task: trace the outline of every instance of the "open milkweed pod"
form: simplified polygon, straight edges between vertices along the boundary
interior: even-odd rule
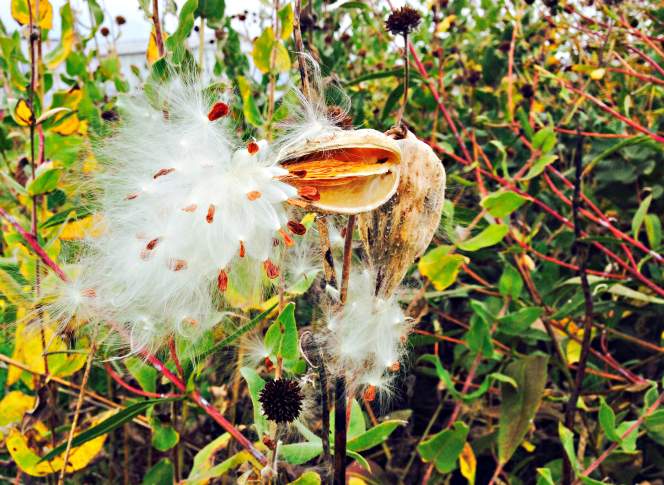
[[[391,138],[373,129],[361,129],[357,130],[334,130],[309,138],[298,144],[285,147],[279,155],[279,165],[288,171],[280,180],[298,189],[299,198],[292,201],[294,204],[330,213],[356,214],[373,210],[388,201],[394,194],[399,183],[401,164],[401,151],[397,142]]]
[[[411,265],[427,248],[439,225],[446,183],[446,175],[443,165],[431,148],[408,131],[407,136],[396,142],[401,149],[402,159],[400,180],[395,196],[384,205],[372,212],[359,215],[358,222],[361,237],[371,265],[376,274],[376,284],[375,293],[380,296],[389,297],[399,285]]]

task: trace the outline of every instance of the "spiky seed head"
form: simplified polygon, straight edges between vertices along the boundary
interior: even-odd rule
[[[392,12],[385,23],[386,28],[394,35],[401,34],[409,34],[417,28],[421,20],[421,15],[414,9],[408,6],[404,6]]]
[[[258,397],[262,405],[263,412],[269,420],[279,423],[289,423],[298,418],[302,409],[303,396],[299,385],[295,380],[282,378],[266,382],[265,386]]]

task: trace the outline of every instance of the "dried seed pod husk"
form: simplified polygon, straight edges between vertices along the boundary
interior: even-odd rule
[[[375,130],[369,129],[336,130],[311,138],[300,144],[290,147],[279,155],[280,166],[289,171],[288,175],[283,176],[279,179],[297,188],[302,196],[293,202],[301,206],[327,213],[356,214],[372,210],[387,202],[394,194],[399,183],[401,156],[399,145],[391,138]]]
[[[396,193],[387,203],[374,211],[357,217],[361,237],[370,263],[376,274],[376,294],[388,298],[397,288],[414,260],[425,252],[439,225],[444,198],[446,182],[446,175],[443,165],[431,148],[408,131],[406,137],[398,142],[402,154],[401,177]]]

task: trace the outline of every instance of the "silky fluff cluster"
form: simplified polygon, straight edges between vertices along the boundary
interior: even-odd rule
[[[80,318],[110,323],[128,335],[133,352],[157,346],[174,333],[194,337],[218,322],[223,295],[233,283],[234,271],[260,279],[278,277],[279,269],[271,258],[277,237],[290,245],[284,201],[297,195],[296,189],[276,179],[287,172],[275,165],[266,142],[252,142],[239,149],[227,122],[228,106],[218,93],[194,83],[176,79],[163,87],[151,97],[127,98],[121,106],[123,120],[116,133],[99,148],[106,167],[96,179],[100,192],[101,235],[89,238],[74,281],[61,291],[62,299],[55,305],[62,314],[77,313]]]
[[[323,340],[333,374],[345,377],[350,389],[367,388],[373,392],[377,389],[388,390],[391,379],[400,369],[400,361],[405,349],[405,344],[410,328],[410,322],[404,315],[395,296],[384,298],[374,296],[375,277],[369,270],[351,272],[349,282],[347,303],[339,310],[332,311],[327,320],[327,327]]]

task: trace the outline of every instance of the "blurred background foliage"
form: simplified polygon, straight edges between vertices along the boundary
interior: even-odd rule
[[[403,117],[407,127],[439,153],[449,178],[441,227],[431,247],[410,272],[400,298],[416,325],[410,339],[411,353],[389,400],[360,395],[350,408],[349,473],[357,483],[559,483],[577,478],[585,483],[664,483],[664,410],[660,410],[664,345],[661,213],[664,206],[663,105],[664,69],[664,8],[655,0],[439,0],[411,4],[424,18],[409,40],[410,98]],[[104,1],[13,0],[5,2],[0,33],[0,216],[0,397],[0,481],[22,483],[56,482],[64,465],[64,448],[75,416],[82,431],[69,452],[66,482],[143,483],[239,483],[256,477],[258,465],[188,399],[164,397],[179,390],[138,357],[108,362],[95,358],[85,378],[91,339],[26,331],[21,319],[35,309],[33,295],[55,273],[36,258],[32,237],[56,263],[69,261],[94,222],[83,180],[98,168],[93,145],[118,122],[117,96],[163,81],[174,71],[199,72],[211,83],[235,92],[232,112],[242,137],[271,138],[286,113],[290,86],[300,81],[292,33],[297,24],[296,4],[284,0],[251,4],[251,10],[225,9],[224,0],[136,1],[147,40],[138,54],[117,49],[128,15],[110,15]],[[353,125],[386,130],[392,126],[404,92],[403,43],[383,26],[392,6],[389,2],[312,0],[303,4],[299,17],[305,49],[319,62],[332,104],[342,103],[337,92],[348,93]],[[202,344],[197,358],[178,348],[188,392],[195,388],[269,455],[261,435],[273,432],[258,409],[257,396],[274,369],[266,362],[246,364],[247,331],[262,333],[276,316],[268,311],[246,324],[225,323]],[[287,373],[310,376],[293,338],[315,322],[316,271],[286,293],[297,308],[287,307],[276,322],[287,330],[288,345],[265,333],[270,359],[288,358]],[[320,483],[320,413],[314,410],[308,423],[287,434],[276,483]],[[242,318],[252,318],[272,304],[244,305]],[[88,386],[81,409],[75,409],[81,381]],[[164,354],[172,373],[176,362]],[[572,473],[563,477],[564,459]],[[581,366],[586,377],[574,382]]]

